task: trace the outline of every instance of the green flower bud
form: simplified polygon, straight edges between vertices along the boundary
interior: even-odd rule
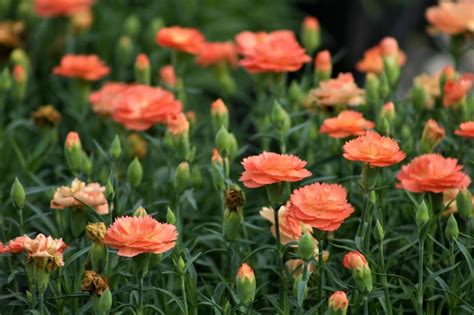
[[[447,224],[445,231],[445,235],[448,240],[452,241],[453,239],[457,239],[459,236],[459,230],[457,222],[453,214],[452,213],[448,219]]]
[[[243,263],[239,269],[236,276],[236,282],[237,292],[242,303],[248,305],[252,303],[255,297],[256,287],[256,281],[254,273],[251,267],[247,263]]]
[[[118,160],[121,155],[122,151],[120,139],[118,135],[115,135],[114,139],[113,140],[109,149],[109,154],[113,160]]]
[[[456,200],[458,212],[461,218],[465,220],[470,220],[472,217],[473,212],[473,208],[472,203],[473,203],[472,194],[469,189],[465,189],[460,191],[457,196]]]
[[[305,232],[300,238],[298,242],[298,251],[302,259],[307,260],[308,260],[312,259],[314,255],[315,245],[313,237],[310,232]]]
[[[4,94],[5,93],[11,88],[12,84],[12,79],[9,71],[8,68],[5,68],[0,74],[0,93]]]
[[[138,207],[134,212],[134,214],[133,215],[137,217],[143,217],[148,215],[147,211],[142,207]]]
[[[107,198],[113,198],[114,196],[114,188],[111,181],[109,180],[108,179],[106,186],[105,194]]]
[[[134,69],[135,73],[135,81],[140,84],[142,84],[149,85],[151,80],[151,68],[149,59],[147,55],[142,53],[138,55],[135,61],[135,65]]]
[[[106,249],[103,243],[92,242],[91,247],[89,254],[90,254],[90,258],[93,269],[98,271],[102,271],[105,266],[106,262]]]
[[[220,154],[224,157],[228,157],[231,159],[235,156],[238,150],[238,146],[237,141],[234,135],[233,134],[228,132],[226,128],[222,126],[217,133],[216,136],[215,142]]]
[[[365,86],[366,96],[367,103],[373,106],[375,106],[380,100],[380,96],[379,92],[380,88],[380,83],[379,79],[376,75],[372,73],[368,73],[366,76]]]
[[[20,48],[16,48],[11,52],[10,56],[10,60],[12,64],[18,64],[22,66],[28,74],[30,72],[31,66],[30,58],[24,50]]]
[[[175,173],[174,182],[174,186],[177,191],[182,192],[191,186],[191,177],[189,164],[186,162],[181,162],[178,166]]]
[[[291,105],[292,103],[292,108],[296,109],[300,107],[303,103],[306,96],[305,92],[295,79],[293,80],[290,85],[289,90],[289,98]]]
[[[129,15],[126,19],[124,23],[124,30],[125,34],[133,38],[137,36],[140,33],[141,29],[141,25],[140,20],[138,16],[133,14],[134,15]]]
[[[117,44],[118,45],[117,50],[117,54],[118,64],[122,66],[125,66],[129,64],[130,60],[132,57],[134,46],[133,48],[133,43],[132,39],[128,36],[122,36],[119,40]]]
[[[227,240],[231,241],[235,240],[239,236],[243,219],[242,212],[240,211],[233,211],[228,208],[226,208],[224,212],[224,236],[225,236]]]
[[[137,187],[141,184],[143,175],[143,169],[141,164],[138,158],[136,156],[133,161],[129,164],[127,172],[127,179],[129,183],[130,183],[132,187]]]
[[[179,257],[178,262],[177,260],[176,266],[177,270],[180,275],[183,275],[185,271],[186,265],[186,264],[182,257]]]
[[[410,91],[412,101],[414,105],[414,106],[417,110],[421,110],[427,107],[427,98],[426,93],[424,88],[421,84],[415,83],[411,89],[411,93]]]
[[[384,72],[388,80],[388,84],[392,88],[396,86],[400,77],[400,65],[398,64],[397,57],[395,57],[389,56],[391,57],[387,57],[383,58],[384,68]]]
[[[382,99],[385,100],[390,92],[390,85],[387,76],[384,74],[382,74],[379,79],[380,79],[379,90],[379,94]]]
[[[92,171],[92,162],[89,158],[84,151],[81,150],[81,169],[84,174],[90,175]]]
[[[172,209],[168,207],[167,209],[167,213],[166,218],[167,223],[172,224],[176,224],[176,218],[174,213]]]
[[[211,117],[214,130],[219,130],[221,127],[228,128],[229,124],[229,114],[228,109],[224,102],[223,103],[222,99],[218,99],[212,103],[211,106]]]
[[[383,228],[379,220],[377,218],[375,228],[376,226],[375,233],[376,231],[375,235],[378,241],[383,241],[385,233]]]
[[[25,203],[26,196],[24,188],[18,178],[15,178],[15,180],[11,187],[10,196],[11,199],[14,205],[18,208],[23,208],[23,207]]]
[[[277,130],[283,134],[286,134],[291,127],[291,119],[289,115],[281,105],[276,101],[275,101],[273,105],[271,116],[271,117],[273,124]]]
[[[307,50],[309,54],[313,54],[316,51],[320,44],[321,38],[319,23],[317,19],[313,17],[307,17],[302,25],[301,38],[303,45],[303,47]]]
[[[416,212],[416,223],[417,225],[420,229],[429,221],[430,217],[429,213],[428,208],[424,200],[423,200],[418,207],[417,211]]]
[[[112,304],[112,295],[109,288],[107,288],[100,297],[98,297],[94,305],[94,309],[96,309],[98,315],[99,314],[108,314],[111,308]]]
[[[303,300],[298,302],[303,302],[307,297],[308,289],[307,284],[308,283],[302,280],[303,275],[301,273],[295,280],[293,283],[293,292],[299,301],[300,298]]]

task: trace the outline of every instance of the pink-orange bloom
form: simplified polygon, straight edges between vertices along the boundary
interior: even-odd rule
[[[474,79],[474,74],[469,73],[463,75],[456,80],[451,79],[447,80],[444,86],[444,93],[443,104],[445,107],[449,107],[459,103],[463,101],[471,89],[473,85]]]
[[[185,114],[181,113],[178,114],[169,118],[168,119],[166,123],[168,131],[174,136],[179,136],[188,133],[189,127],[190,125],[187,119]]]
[[[348,309],[349,301],[344,291],[335,291],[330,297],[328,301],[328,302],[330,309],[335,310],[344,310]]]
[[[226,114],[228,113],[228,109],[224,102],[223,103],[222,99],[218,99],[212,103],[211,104],[211,115],[221,115]]]
[[[109,246],[118,250],[117,254],[120,256],[131,257],[144,253],[151,253],[158,254],[163,253],[175,247],[177,236],[178,234],[174,225],[161,223],[147,215],[148,216],[132,217],[127,216],[117,218],[114,222],[108,229],[104,239],[104,243]]]
[[[367,131],[365,130],[374,128],[374,123],[368,120],[364,119],[362,114],[358,112],[350,110],[346,110],[339,113],[338,117],[325,119],[320,129],[320,133],[327,134],[331,137],[336,138],[345,138],[351,136],[364,134]]]
[[[240,48],[244,58],[240,63],[245,69],[251,73],[272,72],[291,72],[299,70],[303,64],[310,61],[310,57],[305,52],[298,42],[293,32],[289,31],[277,31],[263,35],[255,34],[253,40],[250,40],[251,44],[239,45],[244,48]],[[242,41],[240,36],[235,39]]]
[[[8,253],[8,247],[6,246],[1,242],[0,243],[0,254]]]
[[[344,256],[343,263],[343,265],[345,268],[353,270],[354,269],[361,269],[368,265],[366,258],[359,252],[357,251],[353,251],[348,253]]]
[[[172,65],[166,65],[161,68],[159,73],[160,75],[160,80],[165,84],[170,87],[175,87],[177,83],[177,80],[174,69]]]
[[[307,29],[315,30],[319,30],[319,22],[317,18],[312,16],[306,16],[303,22],[303,27]]]
[[[438,154],[426,154],[417,157],[408,164],[403,167],[397,177],[398,181],[397,187],[415,193],[428,192],[441,193],[449,189],[463,189],[469,186],[471,182],[470,177],[462,172],[463,166],[457,164],[459,160],[452,158],[445,158]]]
[[[395,117],[395,106],[393,102],[387,102],[382,108],[380,115],[381,115],[381,118],[385,118],[390,119]]]
[[[279,208],[278,214],[279,220],[280,238],[281,244],[285,244],[298,241],[302,234],[303,234],[307,231],[312,231],[312,227],[298,220],[291,216],[288,209],[288,205],[284,206],[284,205]],[[272,223],[271,231],[276,238],[276,231],[274,219],[274,211],[272,208],[264,207],[260,210],[260,215],[265,219]]]
[[[205,41],[204,37],[197,29],[193,28],[188,28],[177,26],[167,27],[161,28],[158,32],[156,36],[156,42],[161,46],[192,54],[198,53]]]
[[[198,65],[205,66],[220,64],[227,64],[233,67],[237,66],[238,63],[237,52],[235,44],[231,42],[205,42],[201,47],[196,57],[196,62]]]
[[[461,123],[459,127],[455,132],[456,135],[464,137],[473,138],[474,138],[474,121],[469,121],[467,122]]]
[[[328,106],[345,105],[354,106],[359,105],[365,102],[364,96],[365,92],[363,89],[358,88],[351,73],[340,73],[337,78],[321,82],[319,87],[310,91],[309,99],[314,101],[318,106]]]
[[[400,150],[398,143],[394,140],[388,137],[384,137],[373,131],[367,131],[365,134],[357,138],[347,142],[343,147],[344,155],[343,153],[344,158],[353,161],[358,161],[366,163],[374,167],[384,167],[396,164],[403,160],[407,156],[404,152]]]
[[[432,6],[426,10],[426,19],[433,25],[435,29],[447,34],[453,35],[466,32],[474,32],[474,1],[470,0],[461,0],[457,2],[442,1],[436,6]]]
[[[31,240],[29,236],[25,235],[21,236],[19,236],[9,242],[8,244],[9,245],[4,248],[4,252],[15,253],[19,253],[23,251],[24,249],[24,245],[25,241],[30,240]]]
[[[238,53],[244,55],[251,52],[257,44],[266,40],[270,33],[262,32],[257,32],[243,31],[236,35],[235,40]],[[283,32],[288,32],[286,31],[276,31],[272,34]]]
[[[382,73],[384,69],[383,56],[393,56],[397,61],[399,65],[405,64],[406,60],[406,55],[398,48],[398,44],[395,39],[390,37],[386,37],[376,46],[368,49],[364,53],[363,59],[362,59],[357,63],[356,67],[358,71],[366,73]]]
[[[305,169],[307,162],[300,159],[296,156],[293,155],[279,154],[271,152],[264,152],[259,155],[252,156],[245,158],[242,162],[244,169],[244,171],[240,178],[244,185],[249,188],[255,188],[281,182],[294,182],[299,181],[307,177],[311,176],[311,172]]]
[[[89,101],[94,112],[100,115],[109,116],[114,112],[115,106],[115,101],[120,97],[122,92],[130,86],[125,83],[110,82],[103,85],[100,90],[91,93],[89,97]]]
[[[315,67],[317,71],[326,72],[331,72],[332,66],[331,55],[329,51],[328,50],[324,50],[319,52],[318,52],[315,58]]]
[[[71,149],[74,147],[81,147],[81,143],[80,138],[78,133],[72,131],[67,134],[65,142],[65,147],[70,150]]]
[[[71,16],[77,13],[89,10],[95,1],[96,0],[70,0],[66,1],[50,0],[34,0],[34,8],[35,12],[38,16],[46,18],[58,16]]]
[[[243,263],[239,268],[237,273],[236,276],[238,279],[243,280],[246,278],[250,280],[250,281],[254,281],[255,279],[254,271],[253,270],[247,263]]]
[[[220,163],[221,165],[223,164],[223,160],[219,153],[218,149],[214,147],[213,152],[211,159],[212,164]]]
[[[79,208],[84,208],[86,205],[95,209],[97,213],[101,215],[106,214],[109,212],[108,202],[105,196],[105,187],[97,183],[86,184],[78,179],[74,179],[70,187],[68,186],[64,186],[57,188],[51,201],[50,207],[53,209],[62,209],[74,207]]]
[[[64,265],[63,256],[63,252],[67,245],[60,239],[54,239],[50,236],[46,237],[46,236],[42,234],[38,234],[36,238],[32,239],[28,238],[24,240],[23,245],[24,250],[28,253],[28,259],[33,258],[44,258],[53,259],[55,266],[59,267]]]
[[[110,73],[110,68],[105,65],[103,61],[101,61],[97,55],[74,55],[70,54],[65,56],[60,60],[60,65],[55,67],[53,70],[53,74],[61,76],[85,80],[90,81],[97,81],[105,76]]]
[[[445,129],[440,126],[435,120],[431,119],[429,119],[425,124],[423,131],[422,137],[422,141],[426,141],[431,144],[436,145],[445,137]]]
[[[166,123],[169,118],[179,114],[182,110],[182,105],[180,101],[176,100],[173,94],[163,89],[137,84],[131,86],[121,93],[120,97],[115,104],[115,109],[112,116],[114,120],[122,124],[128,129],[142,131],[148,129],[157,123]]]
[[[289,207],[290,215],[304,223],[323,231],[333,231],[338,229],[345,219],[349,217],[354,212],[354,208],[347,200],[347,193],[344,187],[338,184],[314,183],[295,190],[290,197],[290,205]]]

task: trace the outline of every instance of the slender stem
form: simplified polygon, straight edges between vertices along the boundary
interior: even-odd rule
[[[144,290],[143,292],[144,277],[141,276],[139,282],[139,290],[138,294],[139,302],[139,314],[144,314]]]
[[[18,210],[19,214],[20,226],[20,233],[21,235],[25,234],[24,222],[23,213],[23,207],[19,207]]]
[[[44,306],[44,292],[40,292],[39,295],[40,310],[40,314],[43,315],[45,314],[44,309],[45,311]]]
[[[318,243],[319,247],[318,260],[318,266],[317,270],[318,274],[318,294],[319,300],[323,300],[323,255],[324,241],[325,233],[323,233]],[[323,313],[318,310],[318,313]]]
[[[181,287],[183,299],[184,307],[184,314],[187,315],[189,314],[188,307],[186,291],[185,280],[185,274],[181,275]]]
[[[364,315],[369,315],[368,299],[367,296],[364,296],[363,302],[364,304]]]
[[[424,239],[420,235],[419,240],[419,251],[418,272],[418,314],[422,315],[423,313],[423,292],[424,270]]]
[[[391,304],[390,297],[388,289],[388,284],[385,266],[384,257],[384,251],[383,240],[381,240],[380,243],[380,257],[381,263],[380,261],[382,272],[382,283],[384,291],[385,302],[386,310],[388,315],[392,315],[392,306]]]
[[[279,206],[276,206],[274,210],[275,231],[276,237],[276,248],[278,253],[279,267],[279,271],[280,270],[284,273],[285,271],[283,261],[283,256],[284,254],[282,249],[280,232],[279,225],[279,218],[278,214],[279,210]],[[286,282],[284,276],[283,276],[281,277],[280,278],[280,296],[282,307],[282,309],[285,314],[288,312],[287,307],[287,293]]]

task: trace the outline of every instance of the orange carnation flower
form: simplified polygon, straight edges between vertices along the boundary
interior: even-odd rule
[[[269,152],[264,152],[259,155],[251,156],[246,158],[241,162],[245,170],[240,178],[246,187],[251,188],[255,188],[280,182],[294,182],[299,181],[307,177],[311,176],[311,172],[305,169],[307,162],[300,159],[296,156],[292,155],[280,154]]]
[[[388,137],[384,137],[373,131],[367,131],[365,134],[353,140],[347,142],[343,147],[344,155],[343,153],[344,158],[353,161],[358,161],[366,163],[374,167],[386,167],[398,163],[404,159],[407,155],[402,151],[401,151],[396,141]]]
[[[252,73],[271,72],[290,72],[299,70],[303,64],[310,61],[310,57],[306,54],[304,49],[298,43],[294,34],[290,31],[278,31],[263,35],[255,35],[250,44],[245,44],[241,50],[244,57],[240,64],[248,71]]]
[[[471,181],[470,177],[465,174],[461,171],[463,166],[457,164],[458,160],[453,158],[445,158],[438,154],[426,154],[417,157],[411,161],[408,165],[403,166],[397,177],[399,181],[397,187],[408,191],[417,193],[424,192],[428,192],[441,193],[449,189],[463,189],[469,186]]]
[[[174,69],[172,65],[166,65],[161,68],[159,72],[160,76],[160,81],[161,81],[165,84],[170,87],[172,87],[176,86],[177,82],[177,81]]]
[[[38,16],[46,18],[58,16],[71,16],[77,13],[89,10],[89,9],[93,4],[96,0],[70,0],[66,1],[50,0],[35,0],[34,4],[34,8],[35,12]]]
[[[19,253],[23,251],[24,249],[24,245],[25,241],[30,240],[32,239],[29,236],[25,235],[21,236],[19,236],[9,242],[8,246],[5,246],[4,248],[4,252],[13,253]]]
[[[166,123],[169,131],[173,136],[179,136],[188,132],[190,124],[189,123],[184,113],[180,113],[176,115],[169,118]]]
[[[444,86],[444,93],[443,104],[445,107],[449,107],[453,105],[457,104],[463,101],[471,89],[473,85],[474,79],[474,74],[470,73],[463,75],[456,80],[451,79],[447,80]]]
[[[346,254],[343,259],[343,265],[345,268],[353,270],[354,269],[361,269],[368,265],[366,258],[359,252],[357,251],[353,251]]]
[[[470,0],[461,0],[457,2],[448,2],[444,1],[435,6],[430,7],[426,11],[426,18],[434,27],[436,29],[444,33],[452,35],[467,32],[474,32],[474,1]]]
[[[50,207],[53,209],[62,209],[74,207],[79,208],[83,208],[85,204],[95,209],[97,213],[101,215],[110,213],[107,200],[105,196],[105,187],[97,183],[86,184],[78,179],[74,179],[70,187],[64,186],[57,188],[51,201]]]
[[[460,123],[459,130],[458,128],[455,132],[456,135],[464,137],[474,138],[474,121],[469,121],[461,124]]]
[[[109,246],[118,250],[117,254],[120,256],[131,257],[144,253],[151,253],[158,254],[163,253],[175,247],[175,243],[177,238],[177,233],[175,225],[161,223],[147,215],[148,216],[132,217],[127,216],[117,218],[113,224],[108,229],[104,239],[104,243]]]
[[[289,215],[288,206],[280,206],[278,213],[279,220],[280,238],[281,244],[286,244],[292,242],[298,241],[302,234],[303,234],[307,231],[312,231],[312,227],[296,219]],[[260,215],[265,219],[272,223],[272,227],[271,227],[273,235],[276,237],[276,232],[274,218],[274,211],[272,208],[264,207],[260,210]]]
[[[257,32],[243,31],[235,36],[235,40],[237,51],[240,54],[244,55],[251,52],[257,44],[266,40],[270,33],[262,32]],[[285,32],[290,32],[288,31],[275,31],[271,33],[275,35],[275,34]]]
[[[158,32],[156,36],[156,42],[161,46],[192,54],[198,53],[205,41],[204,37],[197,29],[193,28],[188,28],[177,26],[167,27],[161,28]]]
[[[365,102],[364,96],[365,92],[363,89],[358,88],[351,73],[340,73],[337,78],[321,82],[319,87],[310,91],[309,96],[310,103],[314,101],[316,105],[323,106],[348,105],[353,106],[359,105]]]
[[[179,114],[182,110],[182,106],[181,102],[175,99],[173,94],[163,89],[138,84],[131,86],[121,93],[120,97],[115,104],[115,109],[113,113],[113,119],[122,124],[128,129],[142,131],[148,129],[157,123],[166,123],[169,118]]]
[[[109,67],[108,67],[101,61],[97,55],[66,55],[61,59],[60,64],[53,69],[53,74],[61,76],[74,78],[81,79],[89,81],[96,81],[107,75],[110,71]]]
[[[345,110],[340,113],[337,117],[325,119],[320,129],[320,133],[327,134],[331,137],[336,138],[345,138],[354,135],[361,135],[365,133],[367,129],[374,128],[374,123],[368,120],[364,119],[362,114],[358,112],[350,110]]]
[[[221,63],[225,63],[233,67],[234,67],[238,64],[237,51],[235,45],[231,42],[209,42],[203,44],[200,49],[198,53],[196,58],[196,62],[198,65],[205,66],[213,65]]]
[[[357,63],[356,67],[358,71],[366,73],[375,73],[379,74],[383,72],[384,69],[383,56],[395,56],[399,65],[405,64],[406,60],[406,55],[402,51],[398,49],[398,44],[394,38],[386,37],[377,45],[365,51],[363,58]]]
[[[28,259],[42,259],[46,258],[52,261],[54,267],[60,267],[64,265],[63,256],[63,252],[67,245],[60,239],[54,239],[50,236],[46,237],[46,236],[40,233],[35,239],[28,238],[24,240],[23,245],[24,250],[28,253]]]
[[[100,115],[108,116],[112,114],[115,108],[115,102],[120,96],[123,91],[129,87],[129,85],[125,83],[110,82],[103,85],[100,90],[94,92],[89,95],[89,101],[94,112]]]
[[[317,71],[326,72],[331,72],[332,68],[332,64],[331,55],[329,51],[330,50],[325,50],[318,52],[315,58],[315,68]]]
[[[347,194],[345,188],[338,184],[314,183],[303,187],[294,191],[291,196],[289,209],[290,215],[304,223],[323,231],[333,231],[339,228],[345,219],[349,217],[354,210],[351,204],[347,202]]]

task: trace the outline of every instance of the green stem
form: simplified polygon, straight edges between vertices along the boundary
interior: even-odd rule
[[[392,315],[392,306],[390,301],[390,297],[388,289],[388,284],[385,266],[384,257],[384,253],[383,240],[381,240],[380,243],[380,255],[381,263],[380,261],[382,272],[382,283],[384,291],[385,302],[386,310],[388,315]]]
[[[185,274],[181,275],[181,287],[183,299],[184,307],[184,314],[187,315],[189,314],[188,307],[186,291],[185,278]]]
[[[23,207],[19,207],[18,210],[19,214],[20,226],[20,234],[23,235],[25,234],[24,222],[23,213]]]
[[[144,314],[144,292],[143,288],[144,282],[144,277],[140,277],[139,284],[138,299],[139,297],[139,314]]]
[[[423,314],[423,292],[424,270],[424,243],[425,243],[424,239],[420,235],[419,240],[419,251],[418,272],[418,314],[421,315]]]
[[[319,300],[323,301],[323,253],[324,243],[325,233],[323,233],[318,243],[319,247],[318,260],[317,274],[318,272],[318,294]],[[322,313],[322,309],[321,312],[318,309],[318,313]]]
[[[45,314],[44,301],[44,292],[40,292],[39,295],[40,311],[40,315],[44,315]]]

